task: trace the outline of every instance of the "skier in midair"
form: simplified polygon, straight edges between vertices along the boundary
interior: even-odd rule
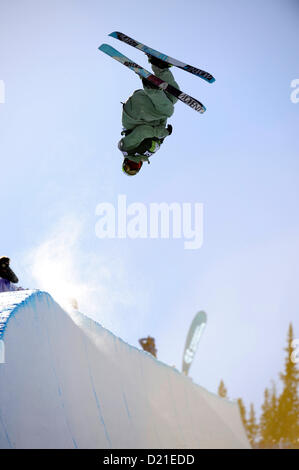
[[[145,160],[149,163],[149,158],[159,149],[165,138],[172,133],[172,125],[166,126],[168,117],[171,117],[174,111],[174,105],[178,99],[166,91],[164,91],[145,79],[142,79],[143,85],[143,89],[136,90],[130,98],[123,104],[122,121],[123,130],[121,134],[125,136],[119,141],[118,146],[124,157],[122,168],[125,174],[132,176],[137,174],[140,170]],[[171,85],[179,89],[179,87],[169,69],[171,65],[155,57],[149,56],[149,61],[152,65],[152,69],[155,75]]]

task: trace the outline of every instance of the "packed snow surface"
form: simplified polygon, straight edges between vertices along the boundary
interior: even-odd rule
[[[197,448],[248,448],[249,446],[241,421],[237,404],[221,398],[209,392],[175,369],[160,362],[147,353],[129,345],[100,325],[77,311],[66,312],[46,292],[25,290],[0,294],[0,341],[5,362],[0,364],[0,448]]]

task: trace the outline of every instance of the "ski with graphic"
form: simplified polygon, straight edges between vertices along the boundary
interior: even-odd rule
[[[184,103],[191,107],[193,109],[203,114],[206,110],[205,106],[200,102],[194,98],[174,87],[137,64],[109,45],[107,44],[102,44],[98,49],[105,53],[129,68],[141,77],[144,78],[153,84],[174,96]]]
[[[120,32],[115,31],[109,34],[109,36],[113,37],[130,45],[144,52],[145,54],[150,55],[166,62],[181,69],[191,73],[197,76],[210,83],[214,83],[215,79],[212,75],[205,71],[189,65],[179,61],[173,58],[147,46],[139,42]]]

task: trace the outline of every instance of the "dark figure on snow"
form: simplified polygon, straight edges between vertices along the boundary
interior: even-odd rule
[[[143,338],[139,340],[139,342],[143,349],[144,350],[150,353],[155,357],[157,357],[157,350],[155,346],[155,339],[152,337],[148,336],[147,338]]]
[[[165,138],[172,133],[172,125],[166,127],[167,119],[172,116],[177,98],[159,88],[145,79],[142,79],[143,85],[143,89],[136,90],[123,106],[122,120],[123,130],[121,134],[126,136],[119,141],[118,147],[124,155],[123,170],[128,176],[136,175],[140,170],[145,160],[149,163],[149,158],[159,149]],[[173,86],[180,89],[169,69],[172,66],[161,60],[154,57],[149,57],[149,61],[152,65],[152,69],[155,75]]]
[[[2,292],[18,290],[13,284],[14,284],[18,283],[18,279],[17,277],[11,269],[10,266],[10,259],[7,257],[1,257],[0,260],[0,292]]]

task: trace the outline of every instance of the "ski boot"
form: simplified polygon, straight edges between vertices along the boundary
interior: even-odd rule
[[[156,90],[160,88],[158,86],[154,84],[142,77],[141,79],[143,84],[144,89],[145,88],[152,89],[156,89]]]
[[[166,69],[172,67],[172,64],[170,64],[160,59],[155,57],[148,54],[147,53],[148,58],[148,62],[160,68],[161,69]]]
[[[151,54],[146,54],[148,58],[148,62],[152,65],[153,65],[161,69],[168,69],[173,66],[172,65],[160,59],[150,55]],[[159,87],[158,86],[151,83],[144,78],[142,78],[142,82],[144,87],[150,89],[159,89]]]

